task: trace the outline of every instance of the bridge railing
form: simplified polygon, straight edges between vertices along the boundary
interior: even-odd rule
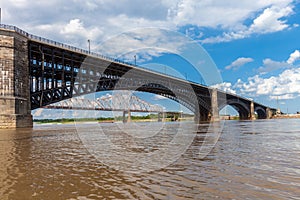
[[[81,53],[92,55],[99,57],[104,58],[111,60],[115,60],[113,59],[103,55],[92,52],[90,52],[86,50],[69,45],[64,44],[53,40],[48,39],[38,36],[31,34],[17,27],[12,25],[0,24],[0,28],[9,30],[14,31],[29,38],[30,39],[41,42],[53,45],[59,47],[60,47],[74,51]]]
[[[172,75],[164,73],[158,70],[155,70],[140,66],[124,61],[97,53],[92,52],[79,48],[69,45],[64,44],[53,40],[48,39],[38,36],[31,34],[13,25],[0,24],[0,29],[4,29],[14,31],[29,38],[29,39],[40,42],[67,49],[76,52],[80,53],[97,57],[103,59],[113,62],[121,64],[130,65],[128,66],[136,67],[164,75],[186,81],[188,81],[184,79],[177,76]],[[199,84],[204,86],[208,86],[203,83],[198,83],[193,81],[189,81],[195,84]]]

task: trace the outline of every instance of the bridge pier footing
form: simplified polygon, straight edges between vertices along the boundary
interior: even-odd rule
[[[254,103],[255,102],[251,101],[250,106],[250,114],[249,119],[252,120],[256,120],[255,112]]]
[[[159,113],[158,114],[158,122],[164,122],[165,120],[165,113],[163,112]]]
[[[14,31],[5,31],[0,29],[0,98],[0,128],[15,128],[32,127],[33,122],[32,121],[30,98],[29,75],[28,48],[28,39]]]
[[[216,122],[220,121],[219,112],[218,97],[218,93],[217,89],[214,88],[212,91],[211,96],[211,106],[212,110],[211,117],[210,121],[212,122]]]
[[[28,128],[33,126],[32,117],[32,115],[27,115],[13,114],[9,114],[7,115],[0,115],[0,129],[4,129],[9,128],[7,129],[14,128]]]
[[[127,111],[123,111],[123,123],[130,123],[131,121],[131,111],[129,110]],[[127,118],[126,116],[127,113]]]
[[[266,111],[266,119],[271,119],[273,114],[272,113],[271,109],[269,108],[267,108]]]

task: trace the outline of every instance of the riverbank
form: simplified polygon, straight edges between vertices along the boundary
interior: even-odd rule
[[[289,114],[285,115],[276,115],[271,118],[275,119],[295,119],[299,118],[300,120],[300,114]]]
[[[86,123],[120,123],[123,121],[119,119],[107,118],[103,118],[105,119],[50,119],[38,120],[34,120],[34,124],[38,125],[41,124],[63,124]],[[159,118],[152,118],[148,119],[143,117],[132,117],[134,118],[129,121],[132,122],[159,122],[158,119]],[[192,117],[188,117],[186,118],[180,118],[176,120],[175,120],[171,118],[165,118],[164,117],[163,122],[182,121],[191,121],[195,119]]]

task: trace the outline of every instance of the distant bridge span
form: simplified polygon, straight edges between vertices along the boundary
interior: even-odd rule
[[[199,84],[145,69],[97,54],[32,35],[14,26],[0,25],[0,109],[0,128],[19,127],[28,127],[32,126],[32,121],[31,110],[43,107],[70,98],[101,91],[114,90],[130,90],[146,92],[161,95],[178,102],[194,112],[196,120],[203,121],[219,121],[219,111],[228,104],[236,109],[240,115],[240,119],[255,119],[255,111],[259,118],[269,118],[275,113],[275,109],[272,109],[246,98],[237,95],[231,94]]]
[[[87,110],[110,111],[134,112],[157,113],[163,113],[165,109],[161,106],[151,104],[141,99],[135,95],[128,93],[119,92],[112,95],[107,96],[107,95],[94,99],[83,98],[77,97],[79,98],[73,98],[69,99],[45,106],[42,108],[51,109],[59,109],[80,110]]]

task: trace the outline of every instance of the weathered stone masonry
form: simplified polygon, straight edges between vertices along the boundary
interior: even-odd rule
[[[28,127],[32,127],[32,120],[30,104],[29,70],[28,65],[28,39],[14,31],[2,30],[0,28],[0,128],[9,128]]]

